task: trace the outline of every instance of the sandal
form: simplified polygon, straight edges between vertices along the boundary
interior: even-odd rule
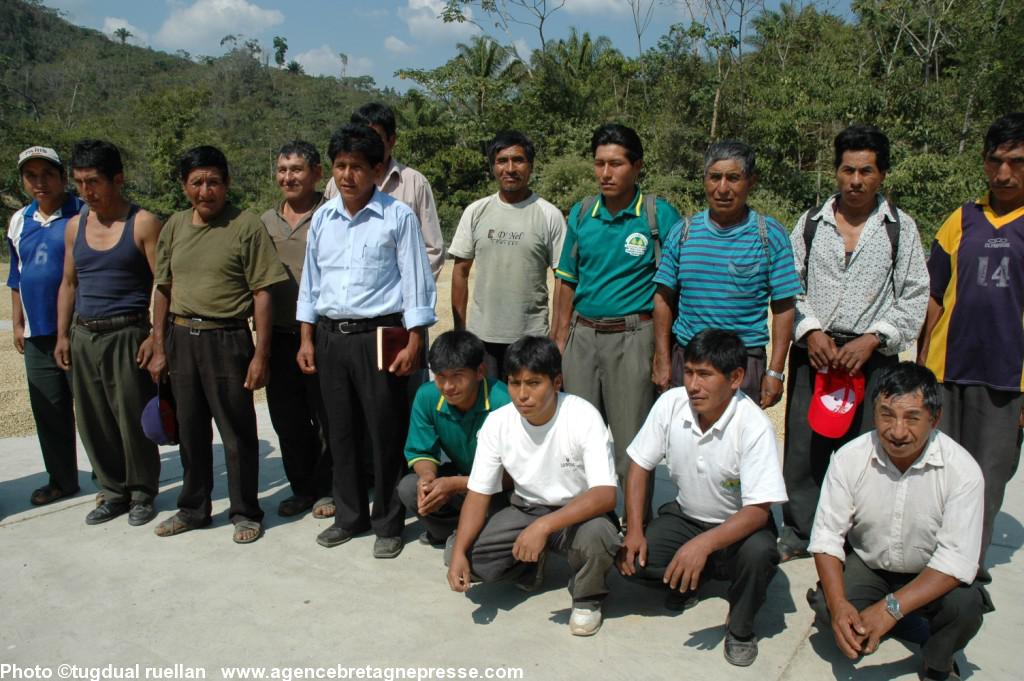
[[[54,484],[49,484],[33,491],[30,497],[30,503],[36,506],[40,506],[49,504],[62,498],[72,496],[78,492],[78,489],[66,493]]]
[[[206,527],[212,522],[209,516],[205,517],[203,521],[197,523],[190,520],[179,511],[171,517],[159,523],[154,530],[155,535],[162,537],[177,535],[185,532]]]
[[[314,518],[321,519],[333,518],[336,513],[336,508],[332,497],[321,497],[313,506],[312,515]]]
[[[784,540],[780,539],[777,545],[781,563],[797,559],[808,558],[810,555],[805,547],[795,547]]]
[[[235,524],[233,536],[233,541],[238,544],[246,544],[254,542],[260,538],[263,534],[263,528],[260,522],[249,520],[242,520]],[[255,531],[255,535],[247,536],[243,533]]]

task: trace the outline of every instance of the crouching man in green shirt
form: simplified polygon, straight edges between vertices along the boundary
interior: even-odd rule
[[[415,512],[425,528],[419,539],[423,544],[442,545],[456,528],[477,446],[477,434],[490,412],[511,402],[506,385],[497,379],[485,378],[484,368],[485,346],[477,336],[465,330],[448,331],[437,338],[430,349],[428,359],[435,380],[420,386],[414,399],[404,455],[413,471],[401,480],[397,489],[400,500],[408,510]],[[507,505],[507,495],[499,494],[492,498],[491,512]],[[440,457],[442,450],[451,461],[442,464]]]

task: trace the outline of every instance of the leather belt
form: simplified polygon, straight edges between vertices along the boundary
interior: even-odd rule
[[[636,322],[647,321],[653,319],[652,313],[637,313],[639,314],[623,317],[596,319],[591,319],[577,314],[577,321],[587,327],[594,329],[598,333],[619,333],[636,328],[635,323],[630,323],[629,318],[634,317]]]
[[[856,334],[833,331],[826,331],[827,335],[832,338],[837,347],[841,347],[846,344],[860,337],[861,334]]]
[[[235,319],[231,318],[213,319],[205,319],[197,317],[187,317],[175,315],[171,321],[175,325],[189,329],[189,335],[199,336],[202,331],[248,328],[248,323],[246,319]]]
[[[76,317],[76,324],[94,332],[100,333],[118,330],[131,326],[135,326],[149,322],[149,317],[148,313],[135,313],[133,314],[124,314],[105,318],[87,319],[80,317]]]
[[[403,317],[401,313],[397,313],[378,317],[357,319],[333,319],[322,317],[318,320],[318,326],[331,333],[350,334],[372,331],[380,327],[386,327],[403,326]]]

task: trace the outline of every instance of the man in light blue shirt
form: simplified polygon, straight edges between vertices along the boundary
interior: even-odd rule
[[[378,191],[374,181],[382,167],[385,151],[381,139],[371,128],[348,124],[332,136],[327,154],[332,161],[332,175],[341,194],[319,208],[311,221],[295,317],[301,322],[301,346],[296,360],[304,373],[319,373],[333,463],[333,492],[336,509],[334,524],[316,538],[319,545],[334,547],[371,528],[375,532],[374,557],[391,559],[401,553],[404,510],[394,489],[404,471],[403,447],[409,425],[408,376],[420,368],[425,328],[435,323],[436,289],[416,216],[408,206]],[[381,327],[403,327],[410,332],[405,345],[385,369],[377,370],[377,331]],[[370,438],[376,491],[372,514],[353,426],[364,419]]]

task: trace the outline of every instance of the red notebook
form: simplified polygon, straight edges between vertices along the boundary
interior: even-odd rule
[[[405,348],[409,339],[409,331],[402,327],[377,327],[376,332],[377,364],[378,370],[385,371],[393,364],[399,352]]]

